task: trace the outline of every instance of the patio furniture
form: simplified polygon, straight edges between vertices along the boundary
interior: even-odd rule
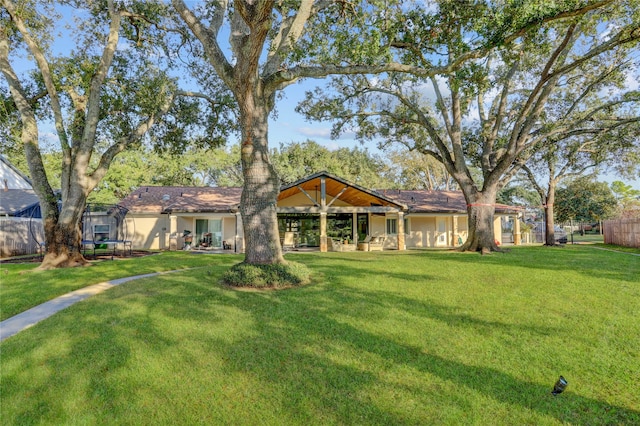
[[[357,247],[356,243],[352,243],[344,244],[342,241],[331,239],[331,245],[332,251],[338,252],[342,252],[355,251]]]
[[[363,251],[383,251],[384,241],[385,237],[379,236],[367,236],[363,242],[358,243],[358,250]]]

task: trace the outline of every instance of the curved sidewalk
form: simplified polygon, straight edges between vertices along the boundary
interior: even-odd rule
[[[183,270],[166,271],[146,274],[122,278],[96,284],[71,292],[41,304],[19,314],[0,322],[0,342],[30,327],[64,309],[82,300],[124,283],[134,280],[151,277],[174,272],[183,271]]]

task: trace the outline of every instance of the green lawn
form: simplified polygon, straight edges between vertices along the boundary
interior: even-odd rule
[[[14,264],[0,263],[0,320],[3,320],[56,297],[93,284],[114,279],[157,272],[207,266],[210,262],[210,256],[187,254],[180,252],[166,252],[140,258],[127,258],[110,261],[95,262],[89,267],[62,269],[50,271],[34,271],[40,265],[36,263]],[[237,261],[240,257],[224,256],[230,266]]]
[[[603,243],[604,239],[604,236],[598,233],[585,233],[583,236],[576,232],[572,235],[568,235],[568,242],[571,243],[573,236],[573,243]]]
[[[314,271],[315,283],[304,287],[278,291],[253,292],[232,290],[218,285],[219,274],[242,257],[224,255],[198,256],[183,254],[185,267],[196,257],[206,259],[210,266],[126,283],[76,305],[1,343],[1,424],[271,424],[275,425],[380,424],[510,424],[640,424],[640,257],[577,245],[564,247],[517,247],[507,253],[484,256],[441,251],[287,254],[287,258],[304,263]],[[37,273],[43,287],[101,268],[66,271],[63,278],[48,279],[59,271]],[[566,392],[556,397],[549,393],[560,373],[569,381]],[[7,265],[10,278],[18,266]],[[164,255],[151,258],[164,265]]]

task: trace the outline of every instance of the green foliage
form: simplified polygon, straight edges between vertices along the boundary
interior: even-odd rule
[[[615,181],[611,183],[611,188],[615,195],[617,199],[623,203],[628,202],[635,200],[640,199],[640,190],[633,189],[632,185],[628,185],[621,181]]]
[[[503,204],[513,205],[536,206],[540,204],[540,198],[536,191],[521,185],[509,185],[501,190],[498,194],[496,201]]]
[[[620,181],[615,181],[611,183],[611,188],[619,204],[620,210],[620,215],[623,217],[640,217],[640,190],[636,190],[630,185],[628,185]]]
[[[574,179],[556,191],[556,201],[554,207],[557,220],[562,222],[571,220],[580,221],[597,221],[607,219],[613,217],[617,210],[617,201],[608,185],[603,182],[595,182],[589,177]]]
[[[180,154],[173,154],[169,152],[159,153],[154,150],[143,147],[125,152],[116,157],[104,178],[89,196],[89,202],[110,203],[117,202],[129,194],[132,190],[144,185],[163,186],[242,186],[242,176],[240,166],[239,146],[235,145],[229,148],[208,149],[191,147],[186,149]]]
[[[281,144],[279,150],[272,150],[271,157],[274,165],[283,184],[289,184],[317,172],[326,171],[347,180],[369,188],[389,188],[395,186],[387,177],[388,166],[380,156],[370,153],[366,148],[362,149],[358,147],[331,150],[311,140],[300,143]]]
[[[449,175],[443,164],[431,157],[423,155],[415,151],[411,151],[400,149],[394,150],[390,149],[386,151],[390,164],[388,176],[393,185],[386,188],[393,188],[413,190],[413,189],[440,190],[457,190],[458,186],[454,179]]]
[[[224,273],[222,280],[224,284],[236,287],[265,288],[285,288],[307,284],[309,282],[311,273],[307,266],[302,263],[287,261],[285,263],[267,264],[250,264],[243,262],[234,266]]]

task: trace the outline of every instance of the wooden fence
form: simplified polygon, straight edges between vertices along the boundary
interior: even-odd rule
[[[39,252],[40,248],[40,243],[44,241],[44,233],[41,219],[35,219],[11,217],[0,217],[0,256],[4,257],[28,254],[35,254]]]
[[[603,222],[604,238],[604,242],[607,244],[611,244],[630,247],[640,248],[640,219],[621,219],[617,220],[608,220]]]

